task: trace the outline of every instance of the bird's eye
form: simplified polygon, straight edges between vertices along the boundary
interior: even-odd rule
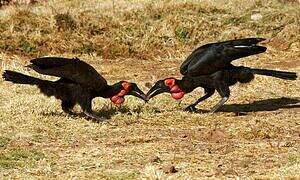
[[[171,87],[175,85],[175,79],[166,79],[164,82],[166,86],[167,86]]]
[[[123,82],[122,85],[122,86],[126,91],[130,91],[131,87],[131,84],[127,82]]]

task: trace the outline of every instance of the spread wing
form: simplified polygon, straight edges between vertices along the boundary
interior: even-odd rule
[[[266,39],[260,38],[247,38],[245,39],[240,39],[208,44],[202,46],[193,51],[188,57],[182,64],[180,68],[180,71],[182,75],[196,76],[205,75],[211,74],[215,72],[223,69],[231,65],[231,61],[244,57],[265,52],[267,48],[256,44]]]
[[[41,74],[54,76],[59,77],[70,80],[77,83],[87,87],[89,87],[97,89],[101,89],[107,85],[107,81],[90,65],[83,61],[77,58],[70,59],[66,58],[56,57],[45,57],[41,58],[38,58],[30,60],[31,64],[27,66],[29,67]]]

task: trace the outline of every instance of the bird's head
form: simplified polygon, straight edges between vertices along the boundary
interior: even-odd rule
[[[117,94],[113,95],[110,99],[113,103],[119,105],[123,103],[125,101],[124,96],[127,95],[131,95],[137,97],[141,99],[146,100],[146,97],[144,93],[139,88],[136,83],[133,83],[125,81],[120,81],[114,85],[117,91]]]
[[[171,93],[171,96],[175,99],[177,100],[182,98],[183,97],[185,93],[180,87],[178,84],[178,80],[174,78],[168,78],[161,80],[157,81],[153,87],[149,90],[146,96],[146,101],[147,101],[157,95],[163,93],[168,92],[166,93]]]

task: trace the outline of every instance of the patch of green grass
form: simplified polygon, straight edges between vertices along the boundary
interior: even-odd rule
[[[0,136],[0,147],[4,147],[9,143],[10,139],[6,137]]]
[[[25,149],[17,148],[18,149],[13,149],[6,152],[0,154],[0,168],[6,169],[15,168],[33,167],[36,163],[38,161],[43,158],[44,158],[44,154],[43,153],[36,150]]]
[[[245,14],[245,15],[237,17],[231,17],[225,20],[224,23],[226,25],[239,25],[245,23],[250,20],[250,14]]]
[[[112,180],[129,180],[138,179],[138,178],[140,174],[139,172],[121,172],[123,173],[118,173],[109,175],[108,178]]]
[[[186,42],[188,38],[188,33],[189,35],[187,28],[180,26],[178,26],[175,30],[175,34],[181,41]]]
[[[139,179],[140,175],[140,172],[136,171],[131,171],[133,172],[128,171],[130,172],[114,172],[116,173],[108,172],[104,172],[100,174],[97,173],[96,175],[92,174],[90,175],[91,177],[88,176],[84,178],[90,178],[94,179],[96,177],[100,179],[118,180],[132,180]]]
[[[288,162],[291,166],[292,165],[300,163],[300,155],[299,154],[297,155],[292,155],[288,156]]]
[[[34,134],[32,137],[32,141],[37,142],[42,142],[43,138],[44,137],[40,134]]]
[[[56,25],[58,29],[63,31],[70,30],[75,30],[77,26],[77,24],[74,18],[68,13],[64,13],[60,14],[56,14],[54,17],[55,21],[56,21]]]
[[[79,46],[81,47],[74,48],[72,52],[76,54],[90,54],[94,52],[95,52],[95,48],[93,43],[89,42],[85,42],[87,43],[83,43]]]
[[[0,154],[0,169],[9,169],[18,167],[20,164],[17,164],[19,163],[2,154]]]
[[[35,45],[25,40],[21,40],[20,45],[20,49],[25,53],[33,53],[37,52],[37,49]]]
[[[7,30],[8,28],[8,24],[4,23],[5,22],[0,22],[0,32],[3,32]]]

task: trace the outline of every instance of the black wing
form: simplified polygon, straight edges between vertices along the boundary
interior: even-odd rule
[[[211,74],[215,72],[223,69],[229,66],[233,60],[248,56],[265,52],[267,48],[256,44],[266,39],[260,38],[247,38],[243,39],[232,40],[221,42],[207,44],[200,47],[193,51],[188,57],[182,64],[180,68],[180,71],[182,75],[196,76],[205,75]]]
[[[30,60],[31,64],[27,66],[29,67],[41,74],[54,76],[59,77],[70,80],[77,83],[87,87],[89,87],[97,89],[101,89],[107,85],[107,81],[90,65],[85,62],[80,60],[81,59],[75,58],[71,59],[58,57],[45,57],[41,58],[38,58]]]

